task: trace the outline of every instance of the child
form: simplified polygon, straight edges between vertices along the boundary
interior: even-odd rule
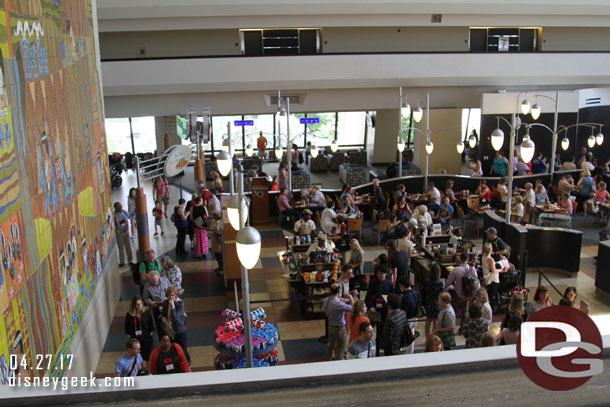
[[[599,208],[598,203],[595,199],[595,192],[591,192],[589,195],[589,199],[585,202],[588,207],[590,204],[590,212],[594,214],[596,214],[599,212]]]
[[[512,216],[514,217],[514,221],[517,223],[521,223],[521,221],[524,215],[524,211],[523,198],[520,196],[516,196],[515,199],[516,199],[516,203],[513,210]]]
[[[157,227],[158,226],[160,227],[162,237],[164,234],[163,225],[162,220],[163,222],[163,210],[161,206],[161,202],[159,200],[155,201],[155,206],[152,211],[152,213],[155,219],[155,231],[154,236],[158,236]]]

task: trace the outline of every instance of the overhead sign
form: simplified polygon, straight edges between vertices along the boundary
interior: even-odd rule
[[[166,151],[165,155],[164,172],[166,177],[173,177],[183,172],[185,168],[188,164],[191,159],[192,153],[189,147],[184,145],[176,145]]]
[[[235,120],[234,123],[235,126],[252,126],[254,125],[254,121],[252,120],[245,120],[239,121],[241,120]]]
[[[301,118],[300,120],[300,124],[316,124],[320,122],[320,119],[318,118]]]

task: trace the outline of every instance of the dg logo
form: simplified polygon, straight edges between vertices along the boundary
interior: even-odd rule
[[[523,371],[533,382],[545,389],[555,391],[565,391],[574,389],[586,383],[592,376],[603,372],[602,352],[603,348],[602,340],[599,330],[594,322],[584,312],[568,306],[553,306],[534,313],[526,322],[522,324],[517,347],[518,360]]]

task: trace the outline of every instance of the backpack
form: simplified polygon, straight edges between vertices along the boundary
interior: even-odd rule
[[[462,277],[462,284],[464,297],[474,297],[476,292],[480,287],[480,282],[477,274],[475,269],[470,268],[468,272]]]
[[[135,285],[141,285],[142,283],[140,274],[139,269],[140,271],[140,266],[143,262],[145,265],[146,270],[147,274],[149,272],[148,263],[145,261],[137,263],[133,263],[131,266],[131,270],[133,279]],[[155,258],[154,262],[157,263],[157,261]]]

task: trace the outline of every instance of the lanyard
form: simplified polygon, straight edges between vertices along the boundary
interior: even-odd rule
[[[134,327],[135,331],[138,331],[138,324],[137,323],[138,319],[135,315],[133,316],[134,322]],[[139,330],[142,330],[142,319],[140,316],[140,328]]]

